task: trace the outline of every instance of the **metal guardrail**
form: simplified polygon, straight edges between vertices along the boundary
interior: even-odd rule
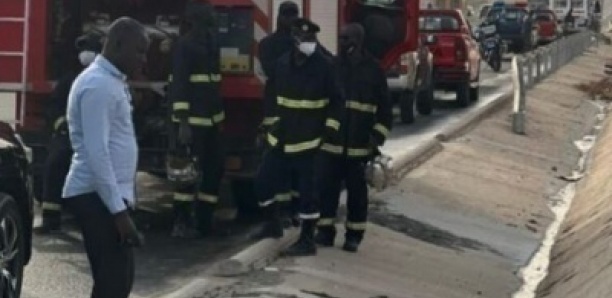
[[[564,37],[554,42],[523,55],[515,55],[512,60],[512,72],[514,91],[514,99],[512,123],[512,131],[517,134],[525,134],[526,108],[526,92],[538,83],[577,57],[581,55],[590,47],[597,44],[598,40],[593,32],[589,31],[585,31],[579,33]]]

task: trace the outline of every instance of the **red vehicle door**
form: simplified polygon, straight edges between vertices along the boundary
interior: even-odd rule
[[[418,26],[419,0],[347,0],[344,9],[344,18],[347,23],[356,22],[363,25],[367,34],[366,46],[369,51],[380,60],[383,68],[387,69],[393,65],[399,59],[401,55],[407,52],[416,51],[418,47]]]

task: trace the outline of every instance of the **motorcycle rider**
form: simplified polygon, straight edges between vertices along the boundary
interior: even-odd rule
[[[70,71],[59,79],[51,95],[46,109],[48,126],[51,133],[51,139],[48,145],[48,155],[44,166],[42,204],[42,224],[33,230],[40,234],[46,234],[59,231],[61,227],[62,208],[61,201],[61,195],[63,186],[70,167],[71,158],[73,153],[68,133],[68,128],[65,116],[66,112],[69,92],[73,82],[81,70],[90,65],[102,49],[102,36],[94,33],[90,33],[77,38],[75,46],[79,53],[78,58],[81,68],[77,71]]]
[[[189,154],[197,157],[197,164],[202,173],[198,185],[183,185],[177,186],[173,195],[175,214],[175,222],[172,233],[172,237],[189,238],[205,236],[211,232],[214,212],[217,203],[224,166],[224,156],[221,135],[221,125],[225,117],[220,90],[220,49],[217,36],[218,30],[213,6],[206,2],[189,2],[185,9],[185,22],[187,33],[180,37],[173,49],[174,54],[169,96],[172,102],[173,113],[172,118],[176,125],[179,145],[183,148],[189,149]],[[195,209],[195,224],[192,218],[192,209]]]

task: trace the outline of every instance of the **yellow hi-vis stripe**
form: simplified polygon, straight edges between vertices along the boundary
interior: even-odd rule
[[[332,218],[320,218],[317,223],[318,226],[320,227],[333,226],[334,224],[334,219]]]
[[[346,103],[346,107],[349,108],[359,111],[369,113],[376,113],[377,109],[377,106],[370,104],[361,103],[357,101],[347,101]]]
[[[363,231],[366,229],[367,225],[367,223],[365,222],[355,223],[357,222],[346,222],[346,228],[350,230],[357,231]]]
[[[59,204],[47,202],[43,202],[42,204],[42,208],[43,210],[52,211],[61,211],[61,205]]]
[[[348,148],[347,150],[347,154],[348,156],[357,157],[362,157],[367,156],[371,154],[371,150],[370,149],[362,148]],[[336,154],[342,154],[343,152],[343,147],[341,146],[334,145],[327,143],[326,143],[321,146],[321,150]]]
[[[263,125],[271,125],[275,123],[279,120],[279,117],[265,117],[263,121]]]
[[[192,125],[199,126],[212,126],[215,124],[222,122],[225,118],[225,113],[223,112],[218,113],[220,114],[215,115],[211,118],[199,117],[188,117],[188,123]],[[175,122],[179,122],[178,118],[174,117],[173,116],[173,121]]]
[[[266,207],[271,205],[275,203],[276,201],[276,199],[274,198],[271,199],[263,202],[259,202],[259,206],[262,207]]]
[[[174,102],[173,105],[173,109],[174,111],[181,110],[189,110],[190,108],[190,103],[188,102]]]
[[[300,193],[298,191],[294,190],[293,189],[290,193],[292,197],[298,198],[300,197]]]
[[[290,192],[288,193],[282,193],[278,194],[275,196],[275,200],[279,202],[287,202],[291,201],[291,194]]]
[[[276,146],[278,143],[278,139],[271,134],[269,132],[267,135],[267,139],[270,145],[272,146]]]
[[[317,148],[320,144],[321,140],[322,139],[318,138],[311,141],[304,142],[295,144],[289,144],[284,146],[284,151],[287,153],[295,153],[307,150]]]
[[[328,99],[310,100],[301,100],[291,99],[284,97],[279,96],[277,99],[277,104],[288,108],[299,109],[318,109],[326,107],[330,101]]]
[[[326,126],[332,128],[336,130],[336,131],[339,130],[340,126],[340,122],[334,119],[330,119],[332,118],[326,120]]]
[[[59,117],[54,123],[54,130],[58,130],[59,127],[65,122],[66,122],[66,118],[63,116],[61,117]]]
[[[374,130],[378,131],[378,132],[386,138],[389,134],[390,132],[388,128],[383,125],[379,123],[378,123],[374,126]]]
[[[174,193],[173,196],[173,200],[176,201],[185,202],[189,202],[194,201],[194,195],[192,194],[178,193]]]
[[[189,76],[189,81],[193,83],[203,83],[216,82],[220,82],[222,78],[223,77],[219,74],[210,74],[212,75],[204,74],[194,74]],[[168,78],[168,81],[171,82],[173,81],[173,77],[171,74]]]
[[[218,196],[214,195],[207,194],[203,193],[198,193],[198,200],[204,202],[215,204],[218,202]]]

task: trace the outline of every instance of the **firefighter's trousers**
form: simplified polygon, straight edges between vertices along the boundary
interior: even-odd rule
[[[57,132],[52,137],[48,146],[48,156],[45,162],[43,177],[43,192],[42,199],[43,221],[49,220],[59,221],[61,217],[61,203],[62,191],[70,166],[73,152],[71,146],[70,140],[67,132]]]
[[[346,187],[347,193],[347,207],[348,211],[345,225],[346,229],[346,237],[360,241],[362,240],[366,227],[368,207],[368,190],[365,175],[365,161],[356,159],[350,159],[345,157],[322,153],[321,155],[318,176],[318,182],[321,188],[321,218],[319,219],[318,226],[320,230],[330,229],[335,232],[334,223],[336,219],[343,182]]]
[[[201,179],[198,185],[186,185],[176,188],[173,196],[175,209],[177,220],[191,224],[191,212],[195,209],[196,224],[201,230],[209,230],[215,208],[218,202],[221,181],[224,171],[224,156],[223,143],[221,133],[218,127],[201,127],[191,126],[192,134],[191,153],[197,156],[199,169],[201,173]]]
[[[316,157],[315,153],[296,156],[287,155],[277,149],[272,149],[266,152],[258,174],[256,180],[256,191],[258,196],[260,207],[265,208],[278,203],[278,199],[277,194],[285,192],[291,187],[293,177],[295,180],[295,185],[299,194],[297,201],[298,217],[303,220],[315,220],[319,218],[318,203],[315,186],[315,161]]]

